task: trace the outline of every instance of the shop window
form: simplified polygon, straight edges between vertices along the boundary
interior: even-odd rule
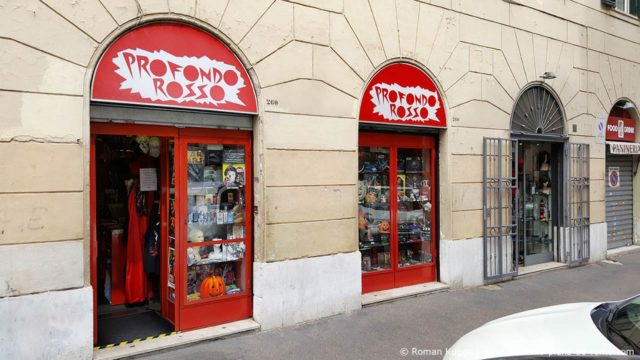
[[[635,16],[640,16],[640,0],[616,0],[616,9],[627,14]]]

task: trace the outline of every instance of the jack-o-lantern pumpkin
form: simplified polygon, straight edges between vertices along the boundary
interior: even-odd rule
[[[226,286],[224,280],[221,276],[207,276],[203,281],[200,287],[200,298],[205,298],[219,296],[226,294]]]
[[[390,231],[390,225],[388,221],[384,221],[379,224],[379,229],[380,233],[389,233]]]

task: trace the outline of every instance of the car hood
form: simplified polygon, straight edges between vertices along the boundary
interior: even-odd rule
[[[536,309],[507,316],[487,323],[462,337],[447,351],[445,359],[449,360],[458,359],[485,359],[494,357],[526,355],[567,354],[600,355],[624,355],[624,353],[603,336],[591,319],[591,311],[602,303],[573,303]]]

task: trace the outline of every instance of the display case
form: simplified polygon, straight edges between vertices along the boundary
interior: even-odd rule
[[[189,143],[187,151],[187,247],[186,260],[187,272],[186,287],[187,301],[194,301],[240,293],[244,289],[245,231],[245,214],[246,210],[245,197],[245,153],[243,145],[232,145]]]
[[[398,265],[402,267],[433,262],[433,258],[431,250],[432,234],[431,228],[432,224],[432,218],[431,185],[432,181],[430,164],[431,158],[430,149],[407,149],[399,148],[397,163],[398,195],[398,244],[399,248]]]
[[[250,317],[252,312],[251,276],[252,260],[252,210],[251,132],[235,131],[182,129],[177,168],[178,200],[176,210],[179,214],[177,228],[177,279],[178,283],[176,295],[180,309],[179,328],[185,330],[215,325]]]
[[[361,147],[359,151],[360,160],[359,181],[359,242],[362,255],[362,271],[367,272],[387,269],[391,268],[390,223],[390,203],[391,199],[389,175],[389,148],[379,147]]]
[[[435,229],[434,185],[435,159],[434,142],[432,137],[374,133],[360,133],[358,184],[358,215],[359,243],[361,255],[361,267],[363,275],[363,292],[379,290],[431,281],[435,281],[435,263],[436,243],[434,239]]]

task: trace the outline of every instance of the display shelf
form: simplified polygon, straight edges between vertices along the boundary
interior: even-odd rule
[[[238,238],[234,239],[217,239],[207,240],[203,242],[187,242],[187,247],[198,247],[215,245],[219,244],[234,243],[241,243],[245,241],[247,239],[243,238]]]
[[[424,240],[420,239],[422,240],[414,240],[404,241],[399,241],[398,244],[401,245],[411,244],[427,242],[432,241],[430,240]]]
[[[390,246],[390,243],[386,242],[387,243],[380,243],[376,242],[374,243],[367,244],[365,243],[361,243],[360,248],[361,251],[365,251],[373,249],[373,248],[386,247]]]
[[[398,174],[423,174],[424,171],[422,170],[412,170],[408,171],[398,171]]]
[[[244,258],[240,258],[236,259],[204,259],[197,261],[190,265],[187,266],[191,267],[201,265],[205,265],[217,263],[220,263],[235,262],[244,260]]]

